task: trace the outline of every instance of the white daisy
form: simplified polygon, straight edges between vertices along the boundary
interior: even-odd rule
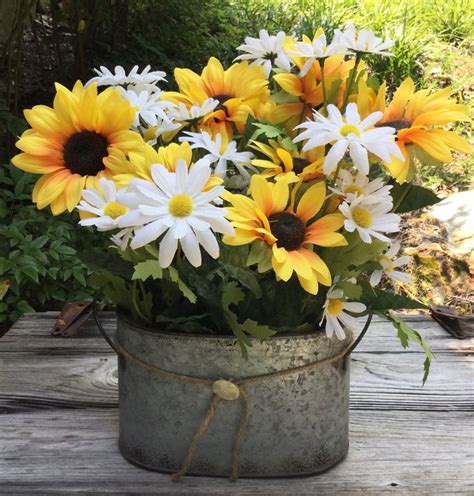
[[[168,113],[170,117],[178,121],[186,121],[190,120],[199,119],[213,112],[219,104],[219,101],[215,99],[210,98],[203,101],[202,104],[195,103],[191,107],[187,107],[184,103],[181,102],[174,106]]]
[[[384,41],[380,38],[376,37],[372,31],[365,29],[362,30],[357,33],[354,26],[350,24],[342,33],[339,29],[335,29],[333,42],[344,47],[348,50],[355,52],[368,53],[389,56],[394,56],[394,54],[386,50],[395,44],[395,42],[389,39]]]
[[[395,281],[410,283],[412,280],[411,276],[403,272],[396,269],[407,264],[411,261],[411,257],[407,255],[395,258],[399,251],[401,246],[399,242],[394,242],[383,255],[379,257],[378,262],[382,265],[382,269],[375,270],[371,275],[370,279],[370,283],[373,287],[377,286],[380,282],[383,274]]]
[[[138,207],[138,196],[124,188],[117,190],[115,183],[102,177],[99,181],[100,192],[90,188],[83,190],[82,195],[83,198],[78,205],[77,209],[95,216],[80,220],[79,224],[83,226],[96,226],[98,231],[106,231],[115,229],[119,227],[118,223],[121,218]]]
[[[150,126],[158,126],[158,120],[171,122],[171,120],[167,113],[167,111],[174,107],[174,104],[160,99],[160,95],[161,91],[151,92],[144,90],[137,92],[133,89],[127,89],[121,88],[121,92],[123,97],[129,100],[130,104],[137,109],[133,126],[137,129],[141,120]]]
[[[393,205],[391,201],[377,201],[373,198],[368,199],[363,196],[357,196],[350,204],[345,202],[340,205],[339,209],[346,218],[344,222],[344,228],[349,232],[357,231],[364,242],[370,244],[373,237],[386,242],[390,242],[390,238],[380,233],[391,233],[399,231],[400,216],[391,212]]]
[[[335,188],[330,187],[331,190],[338,195],[343,196],[350,202],[354,200],[358,196],[363,196],[366,198],[373,198],[376,202],[385,201],[392,201],[390,194],[390,192],[393,187],[392,185],[387,185],[382,178],[377,178],[371,181],[369,179],[366,175],[359,173],[355,176],[349,171],[346,169],[341,169],[338,175]]]
[[[331,289],[328,292],[323,308],[323,316],[320,322],[321,326],[324,320],[326,321],[325,330],[327,337],[330,338],[335,334],[339,340],[343,340],[346,336],[344,331],[344,327],[352,331],[355,331],[357,327],[357,319],[345,312],[346,310],[355,313],[361,313],[365,311],[367,307],[363,304],[358,302],[348,302],[344,300],[344,296],[342,290],[338,289]]]
[[[297,42],[293,47],[289,54],[298,57],[302,57],[307,59],[300,71],[299,76],[303,78],[308,72],[316,59],[323,59],[332,55],[339,54],[344,54],[345,50],[340,45],[333,43],[327,45],[326,35],[322,34],[311,42],[313,43],[301,42]]]
[[[248,180],[250,176],[247,170],[243,167],[249,164],[253,157],[252,152],[237,152],[237,145],[236,141],[228,141],[218,132],[213,140],[207,132],[194,133],[192,132],[184,132],[185,136],[178,139],[181,141],[186,141],[191,143],[191,149],[204,149],[209,153],[203,157],[214,165],[214,174],[221,178],[225,179],[227,175],[227,162],[231,162],[245,179]]]
[[[307,121],[295,127],[295,129],[306,129],[292,141],[296,142],[307,140],[302,151],[307,151],[330,143],[332,146],[325,159],[323,166],[324,173],[329,174],[336,169],[338,164],[348,149],[351,158],[357,168],[362,174],[367,175],[369,171],[368,151],[389,164],[392,160],[391,155],[403,161],[403,157],[395,142],[395,129],[391,127],[373,127],[383,116],[382,112],[373,112],[361,121],[356,104],[351,102],[347,106],[344,118],[336,106],[331,104],[327,106],[327,118],[317,111],[313,112],[313,121]]]
[[[259,31],[259,38],[245,37],[245,43],[236,48],[237,50],[247,52],[235,58],[234,61],[243,60],[251,60],[251,66],[263,66],[266,79],[270,76],[271,71],[274,66],[289,72],[291,68],[291,62],[289,57],[285,52],[283,48],[283,44],[285,40],[286,34],[281,31],[275,36],[269,35],[267,31],[263,29]]]
[[[139,73],[139,66],[136,64],[128,74],[122,66],[116,66],[113,73],[107,68],[101,65],[99,69],[94,69],[94,72],[96,72],[97,76],[89,80],[85,85],[87,86],[96,81],[98,86],[113,86],[135,84],[144,84],[154,86],[161,81],[165,81],[166,73],[162,71],[150,71],[151,67],[149,64]]]
[[[168,267],[174,258],[179,242],[188,261],[195,267],[200,266],[202,261],[199,244],[214,258],[219,257],[219,245],[212,231],[231,235],[235,234],[232,225],[225,219],[226,209],[211,204],[224,192],[223,186],[216,186],[207,191],[203,191],[212,172],[207,160],[200,160],[193,165],[189,171],[185,160],[178,160],[175,172],[170,172],[160,164],[153,165],[151,169],[152,182],[138,179],[131,181],[132,186],[141,196],[143,200],[138,207],[140,213],[144,218],[142,226],[135,229],[135,234],[130,246],[134,249],[144,246],[164,235],[159,244],[159,263],[162,268]],[[124,217],[119,224],[123,227],[128,227],[137,221],[133,217],[130,221]]]

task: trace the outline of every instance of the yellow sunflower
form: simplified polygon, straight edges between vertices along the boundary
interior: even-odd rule
[[[319,62],[315,61],[309,72],[301,78],[297,74],[285,73],[276,74],[273,78],[282,89],[296,101],[278,104],[271,114],[271,122],[280,123],[286,123],[286,128],[289,133],[294,134],[293,130],[295,126],[304,121],[311,116],[313,109],[319,107],[323,104],[324,100],[321,78],[321,66]],[[354,64],[354,60],[344,61],[343,55],[334,55],[325,59],[324,70],[325,84],[328,92],[331,90],[332,84],[339,80],[342,81],[337,89],[336,100],[336,105],[340,107],[342,105],[343,97],[346,86],[346,81]],[[358,70],[360,72],[364,66],[360,64]],[[300,61],[300,66],[304,63]]]
[[[267,156],[269,160],[265,159],[253,159],[251,164],[263,169],[261,176],[268,177],[274,177],[276,181],[283,180],[290,183],[301,181],[309,181],[319,177],[323,176],[322,167],[324,159],[324,147],[318,147],[306,152],[301,152],[296,149],[288,150],[280,143],[274,140],[269,140],[269,145],[259,142],[253,142],[251,147]]]
[[[180,144],[174,143],[159,148],[157,152],[153,147],[148,144],[144,144],[141,152],[133,152],[129,153],[128,160],[124,153],[117,153],[109,162],[109,167],[114,176],[114,180],[121,186],[126,186],[130,180],[139,178],[144,180],[153,181],[151,175],[151,166],[155,164],[162,164],[168,171],[173,172],[176,170],[176,165],[179,160],[184,160],[189,167],[192,167],[192,161],[193,159],[191,146],[187,141]],[[206,186],[206,190],[222,183],[222,179],[215,176],[211,176]]]
[[[109,88],[98,95],[96,83],[85,88],[78,81],[71,92],[60,84],[56,84],[57,91],[52,108],[40,104],[23,113],[31,128],[23,133],[16,145],[22,152],[12,159],[13,164],[20,169],[35,174],[43,174],[34,187],[32,198],[40,210],[49,205],[54,216],[67,210],[72,211],[78,203],[84,188],[98,188],[98,180],[103,177],[111,178],[112,174],[108,164],[115,156],[141,150],[144,144],[139,134],[129,130],[134,120],[135,110],[127,100],[123,99],[117,89]]]
[[[377,94],[362,82],[359,83],[359,94],[358,99],[359,109],[364,117],[369,113],[376,111],[383,111],[384,117],[376,126],[389,126],[397,129],[397,144],[405,158],[404,162],[396,158],[390,163],[385,164],[392,176],[400,183],[411,179],[415,170],[411,155],[413,151],[421,162],[427,163],[434,162],[448,163],[452,161],[451,149],[467,153],[471,153],[471,146],[464,139],[453,132],[436,127],[454,122],[469,120],[467,106],[459,104],[450,99],[451,89],[447,88],[431,93],[427,88],[416,92],[414,83],[411,78],[406,78],[393,96],[391,103],[385,106],[386,88],[385,82],[380,88]]]
[[[204,124],[210,126],[214,123],[226,122],[230,131],[230,123],[234,123],[239,133],[243,133],[245,123],[249,115],[255,116],[261,106],[265,104],[269,97],[268,82],[265,78],[263,67],[250,66],[246,61],[234,64],[226,70],[216,58],[211,57],[200,75],[189,69],[179,68],[175,69],[174,74],[180,92],[165,92],[163,98],[174,103],[183,103],[189,107],[194,104],[201,104],[207,99],[212,98],[219,101],[218,107],[206,117]]]
[[[342,227],[345,218],[340,214],[325,215],[317,220],[313,220],[323,205],[326,195],[326,187],[324,182],[315,183],[300,198],[296,208],[290,202],[290,194],[289,185],[282,180],[272,184],[260,175],[253,175],[249,189],[252,199],[242,195],[227,193],[225,197],[232,206],[228,208],[228,217],[235,229],[235,236],[223,236],[224,243],[235,246],[263,242],[271,254],[271,265],[277,276],[287,282],[295,271],[302,287],[311,294],[317,294],[319,283],[327,286],[331,286],[331,275],[326,263],[312,250],[312,245],[328,247],[343,246],[348,243],[343,236],[335,231]]]

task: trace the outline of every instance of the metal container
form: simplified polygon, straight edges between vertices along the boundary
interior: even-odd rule
[[[246,386],[252,407],[252,414],[241,441],[239,476],[244,477],[268,477],[312,474],[324,471],[342,460],[348,449],[349,391],[349,356],[310,370],[268,379]],[[248,352],[248,360],[243,359],[235,337],[194,335],[145,330],[118,318],[117,341],[122,348],[141,361],[176,373],[211,379],[236,379],[289,369],[337,355],[346,348],[352,335],[341,341],[327,338],[323,332],[307,334],[277,335],[262,343],[256,338]],[[119,371],[120,451],[129,462],[151,470],[173,472],[179,469],[196,430],[208,410],[212,395],[211,386],[201,384],[192,384],[146,370],[138,364],[119,356]],[[234,436],[240,421],[242,406],[240,401],[221,401],[207,431],[201,439],[187,473],[228,477]]]

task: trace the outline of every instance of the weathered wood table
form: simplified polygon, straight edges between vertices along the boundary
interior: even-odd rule
[[[406,320],[427,338],[436,356],[428,383],[421,387],[423,355],[416,347],[403,351],[391,325],[375,319],[368,334],[352,358],[351,428],[351,445],[347,459],[331,471],[312,477],[285,479],[245,479],[232,484],[223,478],[187,477],[180,483],[172,483],[168,475],[145,471],[129,464],[119,454],[117,443],[118,424],[116,359],[90,320],[77,339],[52,338],[49,334],[56,314],[50,312],[29,315],[21,319],[0,341],[0,494],[62,494],[67,493],[118,494],[287,495],[396,494],[429,495],[474,494],[473,355],[473,340],[455,340],[428,317],[407,316]],[[112,314],[103,314],[106,327],[111,333],[115,322]]]

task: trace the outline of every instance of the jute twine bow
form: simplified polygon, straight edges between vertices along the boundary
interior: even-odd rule
[[[364,327],[356,339],[337,354],[328,358],[293,368],[244,378],[233,381],[220,379],[216,380],[197,377],[176,373],[144,362],[128,352],[115,340],[110,338],[100,322],[97,312],[97,307],[94,300],[93,309],[93,316],[100,333],[116,353],[131,362],[136,364],[151,373],[157,373],[170,378],[193,384],[198,384],[210,386],[213,392],[208,410],[195,433],[178,472],[172,475],[172,480],[178,482],[186,473],[192,462],[193,456],[200,440],[207,430],[216,413],[219,402],[241,398],[243,403],[243,408],[239,424],[234,436],[230,477],[231,481],[237,481],[240,461],[240,450],[241,440],[248,424],[251,414],[251,404],[250,397],[244,386],[305,371],[318,368],[337,361],[350,355],[360,342],[370,326],[373,314],[369,313]],[[233,389],[238,388],[238,394],[227,397],[215,387],[218,382],[224,382]]]

